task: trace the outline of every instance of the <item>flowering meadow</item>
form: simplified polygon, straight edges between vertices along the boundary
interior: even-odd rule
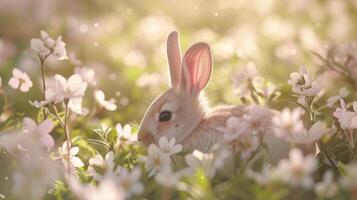
[[[54,0],[0,0],[0,199],[16,199],[36,200],[47,199],[66,200],[179,199],[266,199],[277,200],[294,199],[357,199],[357,0],[186,0],[144,1],[140,0],[120,1],[80,0],[76,1]]]

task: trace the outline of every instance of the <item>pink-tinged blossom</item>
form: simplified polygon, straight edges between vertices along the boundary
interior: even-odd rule
[[[71,100],[74,99],[83,98],[85,91],[87,87],[87,83],[83,81],[83,80],[80,75],[76,74],[74,74],[67,79],[69,80],[66,79],[62,76],[58,74],[56,76],[55,74],[57,96],[61,101],[65,99]]]
[[[318,165],[317,161],[315,157],[311,155],[304,157],[303,153],[298,149],[292,149],[289,153],[289,159],[285,159],[280,161],[277,166],[276,168],[277,172],[281,173],[283,176],[281,176],[281,180],[293,186],[300,186],[304,188],[310,188],[313,184],[313,179],[312,175],[317,169]]]
[[[62,41],[62,37],[58,36],[56,40],[52,39],[45,31],[41,31],[41,38],[37,38],[31,39],[31,49],[40,56],[41,59],[43,59],[50,55],[56,56],[55,57],[59,60],[61,60],[68,59],[65,47],[65,43]]]
[[[300,118],[302,114],[302,110],[298,108],[295,108],[292,112],[289,108],[284,108],[279,115],[276,115],[273,119],[273,123],[275,124],[276,128],[275,134],[279,137],[285,139],[285,140],[289,140],[293,135],[301,134],[302,132],[306,131],[304,127],[303,122]]]
[[[240,136],[248,132],[251,132],[249,124],[244,120],[240,118],[236,117],[231,117],[227,119],[225,128],[219,128],[224,134],[224,138],[228,141],[232,141],[236,139]]]
[[[107,110],[111,111],[115,111],[117,109],[117,105],[114,103],[116,102],[114,98],[110,98],[109,100],[105,100],[105,95],[103,91],[101,90],[97,90],[94,92],[94,96],[96,100],[99,105]]]
[[[262,78],[259,74],[254,63],[253,62],[249,62],[246,66],[236,73],[231,77],[233,84],[235,93],[240,96],[243,96],[249,93],[250,88],[250,84],[253,83],[253,84],[262,82]]]
[[[68,59],[66,52],[65,45],[66,44],[62,41],[62,37],[60,36],[58,36],[56,40],[55,46],[53,50],[53,54],[51,55],[53,55],[59,60],[63,60]]]
[[[340,99],[340,108],[337,108],[333,114],[333,116],[337,118],[340,124],[341,128],[346,129],[357,129],[357,101],[354,101],[352,105],[352,111],[348,110],[347,111],[346,104],[343,99]]]
[[[83,81],[80,75],[74,74],[67,79],[62,76],[58,74],[54,76],[55,83],[52,87],[48,87],[45,94],[45,101],[30,101],[30,104],[36,107],[42,107],[48,104],[52,103],[56,104],[64,101],[68,101],[68,106],[73,112],[78,114],[83,115],[87,114],[87,110],[82,108],[82,101],[87,87],[87,83]]]
[[[275,135],[280,138],[284,139],[285,141],[297,144],[310,144],[319,140],[325,135],[331,134],[331,131],[324,122],[318,121],[311,126],[309,130],[304,127],[303,122],[301,118],[302,110],[298,108],[296,108],[292,111],[286,108],[278,115],[276,115],[273,119],[274,124],[276,128]]]
[[[304,66],[302,66],[299,72],[294,72],[290,74],[290,79],[288,82],[288,84],[292,86],[292,91],[295,93],[299,95],[308,96],[314,96],[318,94],[321,90],[320,85],[316,82],[318,81],[313,81],[311,75]]]
[[[315,157],[311,155],[304,156],[302,152],[298,149],[291,149],[289,153],[289,158],[280,160],[276,167],[264,166],[263,170],[260,174],[249,169],[247,172],[247,176],[253,179],[258,183],[264,185],[268,184],[272,182],[282,182],[290,185],[294,187],[300,187],[308,189],[313,185],[313,174],[317,169],[318,163]]]
[[[300,134],[291,135],[290,142],[301,144],[311,144],[321,139],[323,136],[331,134],[331,130],[327,127],[326,123],[321,121],[318,121],[312,125],[308,131],[305,130],[299,133]]]
[[[28,92],[29,90],[33,85],[32,81],[31,80],[27,74],[18,69],[14,68],[12,72],[12,76],[13,75],[10,79],[8,84],[14,89],[18,89],[23,92]]]
[[[77,74],[79,74],[85,82],[89,85],[95,86],[97,84],[95,80],[95,73],[94,69],[87,67],[77,67],[74,69],[74,73]]]
[[[349,92],[345,87],[343,89],[342,87],[339,91],[339,95],[330,97],[327,100],[327,106],[331,108],[332,107],[341,99],[342,99],[348,96]]]
[[[33,135],[37,137],[39,137],[39,139],[42,145],[48,148],[53,148],[54,144],[54,140],[50,134],[54,127],[53,123],[48,119],[47,119],[39,124],[37,125],[35,121],[30,118],[27,117],[23,119],[23,129],[25,133]]]
[[[115,178],[115,180],[120,186],[120,187],[124,189],[125,191],[126,198],[130,198],[133,196],[131,195],[136,195],[140,194],[144,191],[144,187],[143,185],[140,181],[141,176],[141,172],[140,168],[137,167],[130,171],[126,168],[122,167],[118,170],[119,175]]]
[[[56,83],[54,88],[49,88],[46,92],[46,100],[51,102],[57,103],[61,102],[65,100],[68,100],[68,105],[70,109],[74,112],[78,114],[84,114],[84,111],[82,109],[82,99],[85,93],[85,91],[87,87],[87,83],[83,81],[80,75],[76,74],[73,75],[68,78],[68,80],[66,79],[62,76],[57,74],[55,77]]]
[[[260,143],[260,138],[263,134],[268,133],[273,131],[268,127],[271,127],[271,122],[270,120],[271,114],[269,110],[257,106],[253,106],[241,117],[231,117],[227,119],[225,127],[219,127],[218,130],[222,132],[225,140],[233,145],[235,151],[240,152],[243,159],[249,158],[253,152],[257,149]]]

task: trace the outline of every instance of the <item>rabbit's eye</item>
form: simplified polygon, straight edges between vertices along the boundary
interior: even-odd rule
[[[172,115],[173,114],[169,111],[162,111],[159,116],[159,120],[160,122],[169,121],[171,119]]]

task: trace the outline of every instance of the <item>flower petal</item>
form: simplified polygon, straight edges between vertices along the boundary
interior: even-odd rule
[[[49,148],[53,148],[54,144],[55,144],[54,140],[51,135],[43,135],[40,139],[41,143],[46,147]]]
[[[13,89],[18,89],[19,85],[20,85],[20,81],[16,78],[15,77],[11,77],[8,83]]]
[[[41,123],[38,127],[39,132],[44,135],[47,135],[53,130],[54,126],[51,120],[47,119]]]

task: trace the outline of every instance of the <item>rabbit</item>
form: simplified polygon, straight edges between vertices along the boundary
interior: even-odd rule
[[[222,106],[218,106],[212,109],[208,107],[207,99],[202,91],[208,83],[211,76],[213,67],[211,51],[208,44],[201,42],[193,44],[186,52],[182,59],[179,41],[179,35],[178,31],[173,31],[168,35],[167,42],[167,51],[169,70],[170,88],[155,99],[151,104],[142,119],[138,133],[138,141],[147,146],[152,143],[158,143],[159,138],[163,136],[167,138],[175,138],[176,143],[182,144],[185,150],[198,150],[202,152],[208,152],[213,145],[223,141],[223,133],[220,128],[225,127],[227,119],[233,116],[237,117],[241,117],[250,110],[253,106],[234,106],[230,105]],[[260,118],[265,130],[271,129],[271,116],[269,110]]]

